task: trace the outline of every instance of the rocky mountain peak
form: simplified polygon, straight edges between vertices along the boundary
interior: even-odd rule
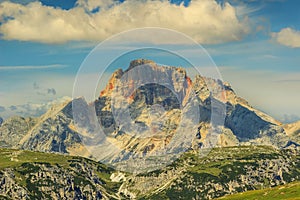
[[[109,95],[115,86],[116,85],[116,81],[120,79],[124,73],[122,69],[117,69],[111,76],[105,88],[105,89],[100,92],[100,97]]]
[[[128,71],[132,69],[137,66],[149,64],[155,64],[155,62],[151,60],[143,59],[137,59],[132,61],[131,61],[129,66],[127,70],[125,71]]]
[[[192,82],[191,78],[187,76],[187,73],[185,69],[181,67],[161,66],[153,61],[144,59],[138,59],[130,62],[128,69],[124,71],[121,69],[116,70],[111,76],[104,90],[100,92],[100,97],[107,97],[111,96],[113,92],[116,93],[121,92],[124,97],[128,98],[131,102],[134,98],[134,92],[139,88],[148,85],[150,88],[150,84],[158,86],[161,88],[163,87],[176,93],[182,101],[185,97],[192,86]],[[162,89],[159,94],[156,94],[156,98],[163,94]]]

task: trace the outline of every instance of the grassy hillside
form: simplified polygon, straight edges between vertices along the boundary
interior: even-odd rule
[[[4,198],[4,197],[13,199],[20,195],[22,196],[22,199],[53,199],[54,197],[61,198],[86,198],[94,196],[110,199],[115,199],[120,197],[116,195],[121,184],[121,183],[111,181],[110,177],[115,171],[115,170],[97,162],[84,158],[79,157],[48,153],[26,151],[6,149],[0,149],[0,199]]]
[[[299,195],[299,182],[284,186],[280,186],[278,190],[274,189],[264,189],[300,180],[300,154],[289,150],[279,150],[266,146],[241,146],[237,147],[215,148],[205,157],[195,151],[185,152],[177,161],[162,169],[148,173],[138,174],[131,174],[119,172],[100,163],[85,158],[58,154],[36,152],[6,149],[0,149],[0,199],[14,199],[21,196],[21,199],[51,199],[55,198],[78,199],[126,199],[130,198],[141,199],[211,199],[237,193],[244,193],[225,197],[236,199],[257,199],[261,197],[276,199],[281,198],[293,198]],[[113,182],[110,177],[116,177]],[[252,190],[257,191],[246,192]]]
[[[42,163],[57,164],[63,167],[67,167],[69,166],[69,162],[68,161],[75,157],[65,155],[57,154],[27,151],[18,150],[14,149],[0,149],[0,170],[8,167],[11,168],[20,167],[22,164],[27,163],[32,163],[37,162]]]
[[[221,200],[300,200],[300,182],[295,182],[284,185],[278,186],[273,188],[246,192],[228,196],[222,197],[218,199]]]
[[[140,191],[145,190],[148,181],[150,182],[161,177],[172,179],[170,182],[163,182],[158,184],[160,189],[149,190],[141,199],[209,199],[220,197],[229,194],[239,193],[245,191],[263,189],[293,181],[300,180],[300,156],[288,151],[282,151],[266,146],[242,146],[238,147],[216,148],[211,151],[207,157],[199,157],[198,152],[189,152],[185,154],[177,161],[165,169],[143,175],[143,183],[139,185],[132,183],[131,187],[136,189],[140,187]],[[169,175],[169,171],[173,171],[175,175]],[[146,176],[152,178],[145,178]]]

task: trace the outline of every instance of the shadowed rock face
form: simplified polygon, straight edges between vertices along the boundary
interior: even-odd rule
[[[296,148],[300,147],[300,145],[295,142],[291,141],[286,142],[288,143],[282,148],[287,148],[291,147]]]
[[[174,93],[168,88],[160,85],[158,84],[152,83],[138,88],[132,95],[133,100],[131,108],[133,109],[139,105],[139,104],[147,106],[151,106],[157,104],[161,105],[165,110],[178,109],[180,109],[181,105],[181,104]]]
[[[245,107],[244,107],[239,104],[235,105],[230,105],[226,108],[228,108],[228,113],[226,117],[225,124],[225,126],[234,131],[235,134],[240,141],[245,141],[259,137],[260,133],[266,130],[270,129],[270,122],[263,120],[258,116],[256,115],[254,111],[251,111]]]
[[[244,143],[265,144],[279,146],[288,141],[281,124],[269,116],[251,107],[247,101],[237,96],[229,84],[219,80],[198,76],[192,81],[183,68],[158,65],[152,61],[140,59],[131,62],[127,70],[118,69],[112,75],[105,88],[94,102],[88,104],[84,99],[80,98],[55,107],[44,115],[37,119],[12,118],[5,121],[0,128],[0,146],[18,147],[35,150],[82,154],[83,149],[80,136],[82,134],[95,136],[100,127],[112,143],[129,153],[122,153],[122,159],[134,154],[150,154],[170,142],[182,119],[182,114],[187,114],[186,120],[193,120],[193,109],[189,112],[185,111],[191,108],[192,102],[197,102],[199,113],[197,124],[192,146],[196,148],[205,146],[205,139],[211,126],[212,110],[218,115],[226,114],[225,121],[216,121],[214,126],[222,131],[219,138],[218,144],[223,146]],[[150,137],[134,138],[126,125],[122,124],[119,119],[123,119],[122,116],[126,116],[125,118],[142,132],[148,131],[155,134]],[[73,116],[72,103],[77,105],[79,109],[86,110],[81,115]],[[226,113],[222,113],[222,108],[226,105]],[[120,111],[128,109],[127,115]],[[80,117],[75,119],[77,123],[75,126],[73,117]],[[189,134],[182,129],[182,135]],[[15,133],[14,138],[8,136]],[[81,150],[76,152],[79,145]],[[92,114],[94,110],[96,115]]]

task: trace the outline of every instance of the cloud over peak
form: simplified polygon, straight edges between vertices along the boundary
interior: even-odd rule
[[[209,44],[223,43],[242,39],[249,31],[248,19],[237,16],[237,9],[228,3],[222,5],[213,0],[193,0],[186,8],[183,4],[179,5],[175,5],[166,0],[158,1],[159,0],[151,1],[129,0],[122,3],[111,0],[98,1],[92,0],[79,0],[74,8],[66,10],[43,5],[39,2],[34,2],[24,5],[8,2],[4,2],[0,4],[0,32],[2,39],[40,42],[45,43],[62,43],[70,41],[101,41],[109,37],[114,34],[133,28],[150,27],[157,27],[168,28],[183,32],[195,39],[198,43]]]

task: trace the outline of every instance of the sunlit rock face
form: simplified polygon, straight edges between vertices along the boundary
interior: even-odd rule
[[[183,68],[172,67],[168,66],[160,66],[152,61],[144,60],[133,60],[126,71],[118,70],[113,73],[105,89],[101,92],[99,97],[94,104],[99,123],[112,144],[122,150],[120,154],[112,156],[110,159],[114,160],[125,160],[129,157],[151,155],[156,155],[164,151],[180,152],[180,149],[186,149],[190,148],[199,124],[199,113],[195,112],[199,109],[200,102],[196,95],[192,93],[192,82]],[[180,133],[179,140],[173,140],[174,136]],[[182,126],[184,122],[185,132]]]

